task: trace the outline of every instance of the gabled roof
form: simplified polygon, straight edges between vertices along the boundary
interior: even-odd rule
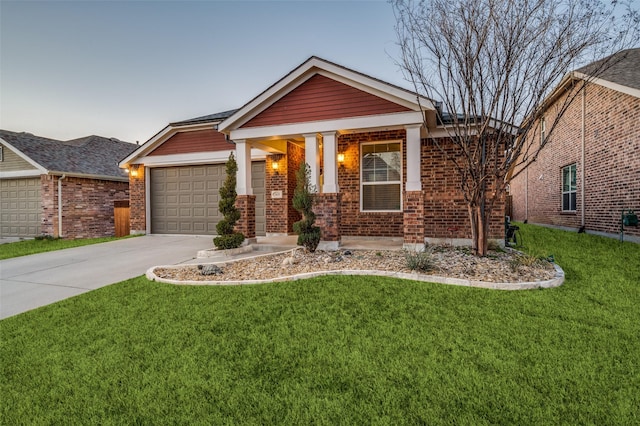
[[[591,76],[624,86],[640,90],[640,48],[635,48],[622,51],[605,58],[592,63],[576,70],[576,72],[587,76]],[[604,64],[605,69],[600,71]]]
[[[364,74],[315,56],[312,56],[303,63],[232,114],[218,125],[218,130],[222,132],[227,133],[234,128],[238,127],[267,108],[276,101],[315,75],[320,74],[349,85],[363,91],[410,108],[416,111],[421,110],[434,110],[434,102],[411,91]]]
[[[121,179],[126,178],[126,174],[118,166],[118,161],[133,152],[138,147],[134,144],[93,135],[68,141],[61,141],[38,136],[28,133],[18,133],[0,129],[0,137],[2,141],[23,158],[44,172],[56,174],[62,173],[104,178],[116,178]]]

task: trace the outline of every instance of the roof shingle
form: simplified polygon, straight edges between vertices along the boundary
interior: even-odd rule
[[[126,172],[118,167],[118,162],[136,149],[137,145],[113,139],[93,135],[68,141],[61,141],[33,135],[29,133],[18,133],[0,129],[0,138],[49,171],[54,172],[71,173],[121,178],[126,176]]]

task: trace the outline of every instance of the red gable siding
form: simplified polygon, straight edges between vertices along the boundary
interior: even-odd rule
[[[164,155],[179,154],[201,152],[217,151],[234,149],[234,146],[228,143],[225,139],[225,135],[212,129],[203,130],[177,133],[149,154],[150,155]]]
[[[277,101],[267,109],[245,123],[242,127],[254,127],[305,122],[323,120],[411,111],[410,109],[323,76],[316,74],[308,80]]]

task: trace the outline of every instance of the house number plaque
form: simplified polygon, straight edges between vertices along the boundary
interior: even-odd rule
[[[283,192],[280,190],[274,190],[276,191],[271,191],[271,198],[274,199],[281,199],[283,196]]]

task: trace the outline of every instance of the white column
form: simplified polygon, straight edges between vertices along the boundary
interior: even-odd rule
[[[337,176],[337,153],[336,132],[328,132],[322,133],[323,139],[324,181],[322,188],[322,193],[338,193]]]
[[[236,190],[238,195],[253,195],[251,183],[252,182],[251,171],[251,146],[244,140],[235,140],[236,150],[236,160],[238,167]]]
[[[421,124],[405,125],[406,133],[406,157],[407,161],[406,168],[406,191],[422,191],[421,180],[421,141],[420,134]]]
[[[317,192],[320,190],[320,159],[318,147],[317,134],[304,134],[305,140],[305,162],[310,165],[311,177],[311,184],[315,186]]]

